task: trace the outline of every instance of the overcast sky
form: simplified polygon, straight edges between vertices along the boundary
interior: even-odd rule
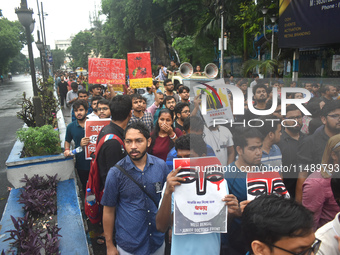
[[[45,18],[45,28],[47,45],[51,45],[51,49],[55,49],[55,40],[59,40],[68,39],[72,34],[76,34],[82,30],[88,29],[90,28],[89,15],[93,16],[93,12],[96,10],[100,10],[101,0],[81,0],[83,1],[75,0],[38,0],[40,12],[41,12],[41,2],[43,2],[43,6],[44,14],[48,14]],[[4,17],[12,21],[18,20],[17,16],[14,9],[21,6],[20,5],[21,0],[1,0],[0,8]],[[33,9],[33,15],[36,22],[34,32],[33,32],[35,40],[37,40],[37,30],[40,30],[39,19],[37,5],[37,0],[27,0],[28,7]],[[34,53],[34,57],[38,57],[38,52],[35,45],[33,45]],[[27,51],[27,46],[22,50],[25,55]]]

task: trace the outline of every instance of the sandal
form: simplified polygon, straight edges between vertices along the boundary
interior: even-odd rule
[[[102,245],[105,244],[105,237],[103,236],[98,236],[96,241],[98,245]]]

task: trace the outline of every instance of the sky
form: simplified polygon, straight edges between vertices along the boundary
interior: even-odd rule
[[[43,4],[43,10],[45,15],[45,29],[47,45],[50,45],[51,49],[55,49],[55,40],[69,39],[72,34],[74,35],[83,30],[91,28],[90,27],[89,15],[93,16],[93,13],[101,9],[101,0],[81,0],[83,1],[75,0],[38,0],[40,12],[41,12],[41,1]],[[14,9],[21,6],[20,5],[21,0],[0,0],[0,9],[2,9],[2,15],[9,20],[14,21],[18,19]],[[35,28],[32,34],[37,42],[37,30],[41,30],[40,28],[37,3],[37,0],[27,0],[27,7],[33,9],[33,17],[35,20]],[[39,53],[35,45],[32,45],[34,57],[37,58]],[[27,45],[22,51],[22,53],[27,54]]]

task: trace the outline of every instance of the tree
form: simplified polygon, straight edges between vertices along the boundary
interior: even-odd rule
[[[29,61],[27,57],[23,54],[20,51],[20,53],[10,60],[9,63],[8,70],[13,73],[18,72],[24,72],[30,68],[29,65]]]
[[[57,48],[58,49],[52,50],[51,51],[53,60],[55,68],[58,69],[60,69],[61,66],[64,65],[65,55],[66,57],[65,51]]]
[[[19,54],[20,50],[22,49],[25,42],[24,38],[25,32],[24,34],[24,29],[18,21],[12,22],[5,18],[1,18],[0,21],[0,73],[4,73],[8,69],[8,65],[10,61],[10,59],[14,57]]]
[[[66,52],[70,54],[72,56],[73,60],[71,63],[72,68],[82,67],[86,69],[87,69],[88,65],[88,58],[89,56],[92,52],[94,48],[95,42],[94,44],[94,39],[92,33],[88,32],[79,32],[73,39],[71,43],[71,45],[67,50]]]

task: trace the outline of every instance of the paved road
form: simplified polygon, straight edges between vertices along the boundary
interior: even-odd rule
[[[2,215],[4,208],[6,204],[9,192],[7,191],[7,187],[10,186],[9,182],[7,180],[5,163],[14,144],[16,140],[16,130],[23,126],[23,121],[22,121],[16,117],[16,113],[20,110],[19,102],[21,102],[22,94],[25,91],[27,95],[31,97],[33,95],[31,82],[31,76],[18,75],[13,77],[12,81],[7,80],[2,84],[0,84],[0,153],[0,215]]]

